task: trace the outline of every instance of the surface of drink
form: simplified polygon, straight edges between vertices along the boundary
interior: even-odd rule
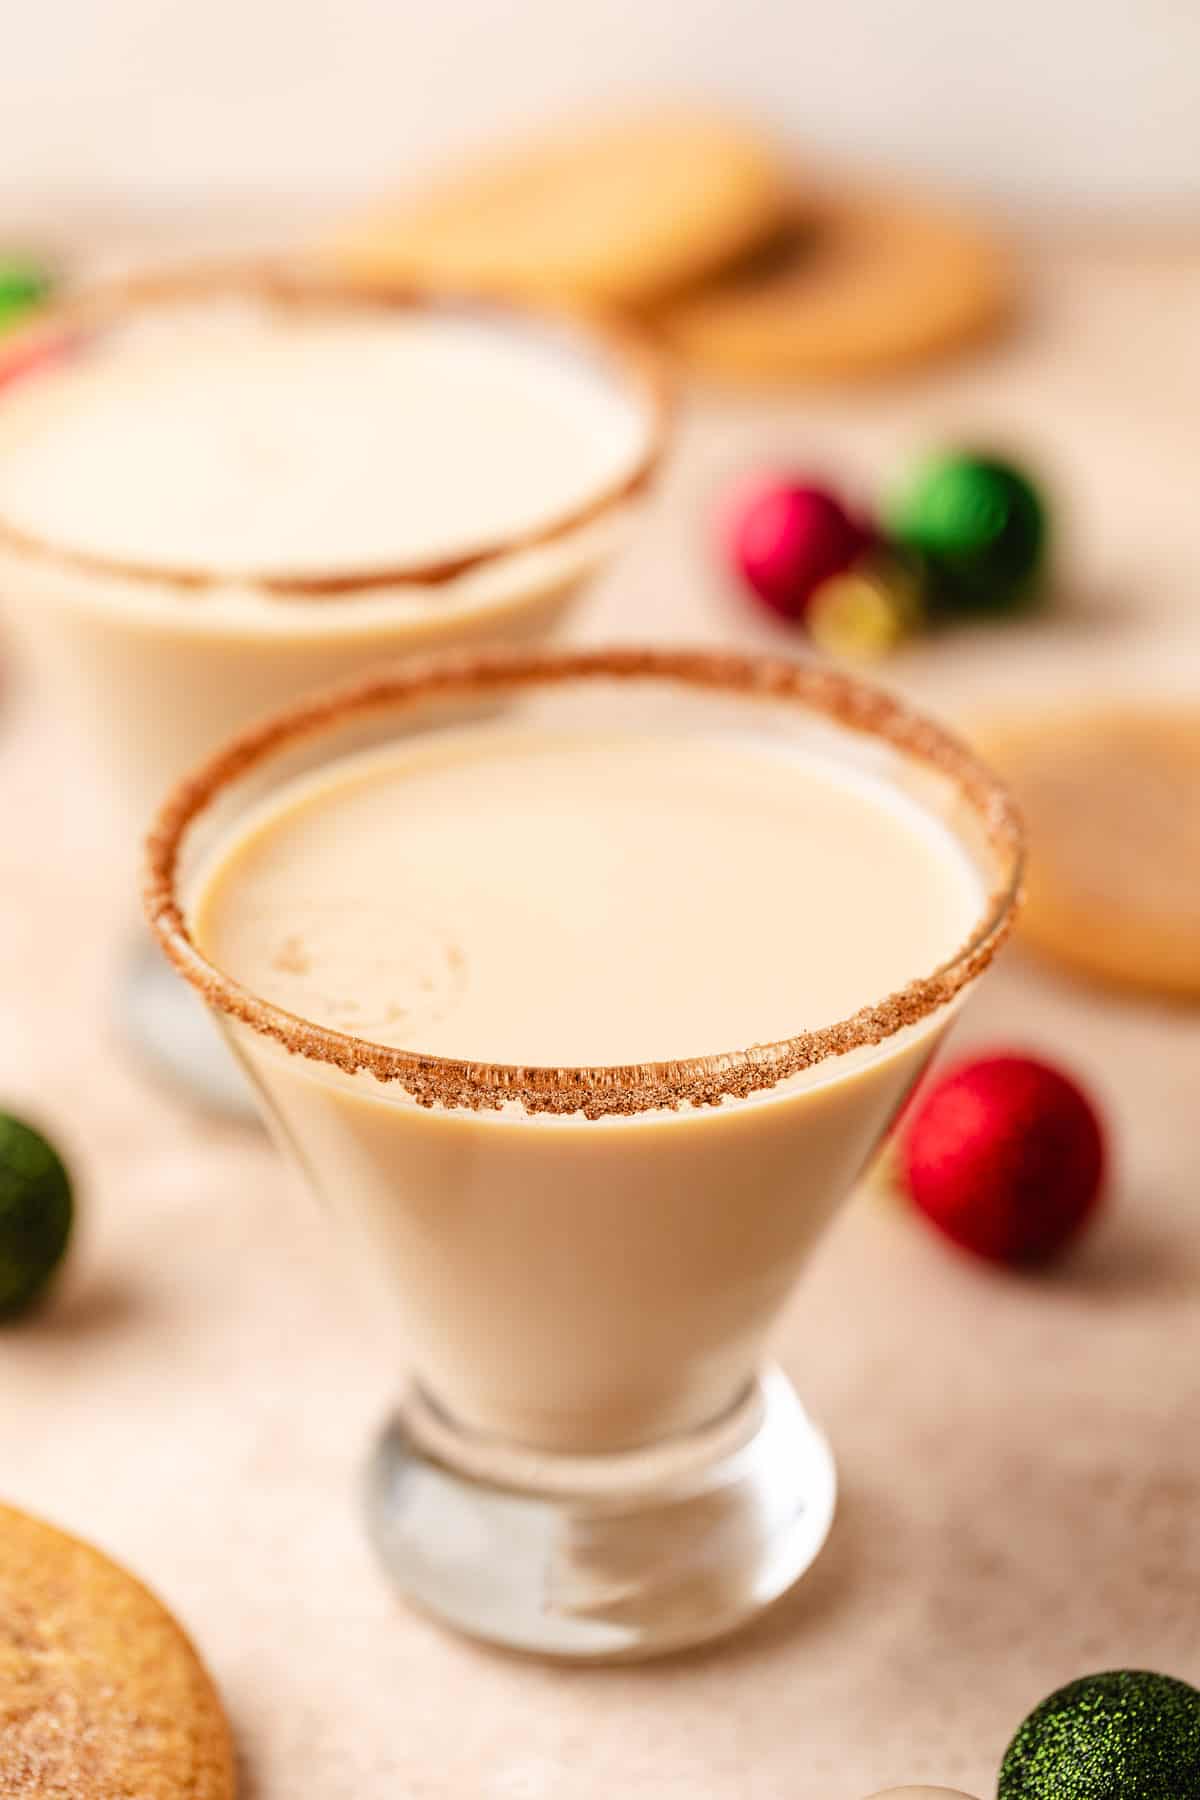
[[[484,721],[428,742],[401,738],[309,773],[245,816],[199,877],[189,919],[200,952],[244,988],[293,1015],[373,1043],[479,1063],[610,1066],[714,1057],[833,1026],[950,960],[980,923],[988,900],[978,869],[941,820],[892,784],[820,753],[743,732],[551,731]],[[354,1217],[401,1296],[413,1360],[424,1385],[461,1425],[544,1451],[619,1451],[707,1424],[737,1400],[761,1359],[763,1340],[804,1256],[894,1116],[948,1021],[945,1007],[873,1045],[863,1045],[744,1098],[598,1117],[418,1105],[397,1085],[288,1052],[236,1021],[230,1026],[282,1133],[331,1202]]]
[[[0,468],[0,511],[16,530],[76,554],[136,567],[208,571],[232,583],[355,575],[462,556],[566,514],[621,477],[641,450],[643,423],[625,395],[563,343],[506,314],[326,305],[279,315],[236,298],[175,307],[170,314],[64,357],[11,404]]]
[[[167,286],[85,310],[46,369],[6,388],[0,408],[0,584],[13,627],[30,645],[104,768],[127,821],[139,827],[174,774],[248,719],[310,687],[412,649],[541,633],[613,544],[615,530],[649,465],[661,421],[652,382],[604,336],[542,316],[480,303],[380,302],[333,290],[244,278]]]

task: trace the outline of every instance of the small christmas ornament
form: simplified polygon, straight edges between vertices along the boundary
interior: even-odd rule
[[[0,254],[0,333],[49,299],[52,288],[52,281],[47,271],[39,264],[27,258],[5,257]]]
[[[924,594],[916,563],[882,552],[869,552],[847,569],[822,582],[811,595],[805,617],[809,634],[819,647],[844,660],[871,661],[885,657],[919,632],[924,621]]]
[[[812,593],[822,582],[848,568],[872,542],[872,532],[824,486],[780,479],[757,484],[748,494],[743,490],[729,511],[726,524],[728,556],[752,591],[770,610],[791,622],[804,621]]]
[[[1200,1691],[1181,1681],[1145,1671],[1119,1671],[1084,1677],[1051,1694],[1022,1724],[1006,1753],[999,1778],[998,1800],[1189,1800],[1200,1794]]]
[[[73,1212],[71,1183],[63,1163],[51,1145],[36,1130],[16,1118],[0,1113],[0,1321],[18,1316],[40,1298],[64,1255],[71,1231]]]
[[[907,1187],[916,1206],[952,1241],[988,1260],[1012,1266],[1033,1265],[1052,1259],[1083,1227],[1098,1203],[1105,1161],[1104,1137],[1096,1109],[1075,1082],[1046,1063],[1022,1055],[998,1054],[963,1063],[942,1076],[911,1106],[899,1149]]]
[[[886,525],[896,542],[923,557],[928,571],[932,598],[945,614],[1004,614],[1032,599],[1044,557],[1048,520],[1046,506],[1033,481],[1013,464],[998,458],[964,452],[947,452],[928,457],[899,488],[886,512]]]
[[[70,356],[77,347],[77,339],[61,331],[51,332],[39,327],[20,331],[7,340],[0,333],[0,390],[6,389],[28,376],[46,372]]]

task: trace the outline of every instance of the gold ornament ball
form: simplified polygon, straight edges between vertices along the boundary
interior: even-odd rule
[[[881,660],[919,632],[925,620],[921,585],[916,573],[905,565],[884,560],[867,560],[825,581],[813,592],[805,618],[810,635],[819,648],[841,659],[860,662]]]

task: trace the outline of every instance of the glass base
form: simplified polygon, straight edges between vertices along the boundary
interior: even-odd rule
[[[117,1021],[120,1034],[135,1056],[150,1072],[205,1112],[242,1123],[258,1123],[259,1117],[249,1085],[203,1001],[172,969],[153,940],[148,937],[131,945],[120,974],[116,998]]]
[[[370,1536],[388,1574],[412,1603],[462,1632],[517,1651],[583,1661],[636,1660],[672,1651],[732,1632],[785,1592],[814,1561],[828,1534],[835,1508],[836,1472],[830,1449],[778,1369],[768,1369],[731,1413],[704,1430],[650,1449],[592,1458],[519,1451],[461,1432],[417,1389],[381,1437],[367,1476],[367,1513]]]

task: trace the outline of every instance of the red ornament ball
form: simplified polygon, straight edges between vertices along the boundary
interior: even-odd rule
[[[803,621],[810,597],[824,581],[848,568],[873,541],[873,533],[849,512],[834,494],[819,485],[781,480],[757,484],[748,494],[743,492],[730,508],[727,522],[728,554],[739,573],[762,604],[789,621]]]
[[[1098,1204],[1106,1159],[1104,1134],[1096,1108],[1075,1082],[1048,1064],[1017,1054],[997,1054],[960,1064],[939,1078],[913,1105],[902,1136],[901,1156],[909,1190],[917,1207],[954,1243],[988,1260],[1011,1266],[1030,1266],[1050,1260],[1080,1232]]]
[[[0,389],[5,389],[26,377],[45,372],[67,357],[74,347],[73,342],[61,333],[50,335],[36,331],[23,331],[10,340],[0,344]]]

